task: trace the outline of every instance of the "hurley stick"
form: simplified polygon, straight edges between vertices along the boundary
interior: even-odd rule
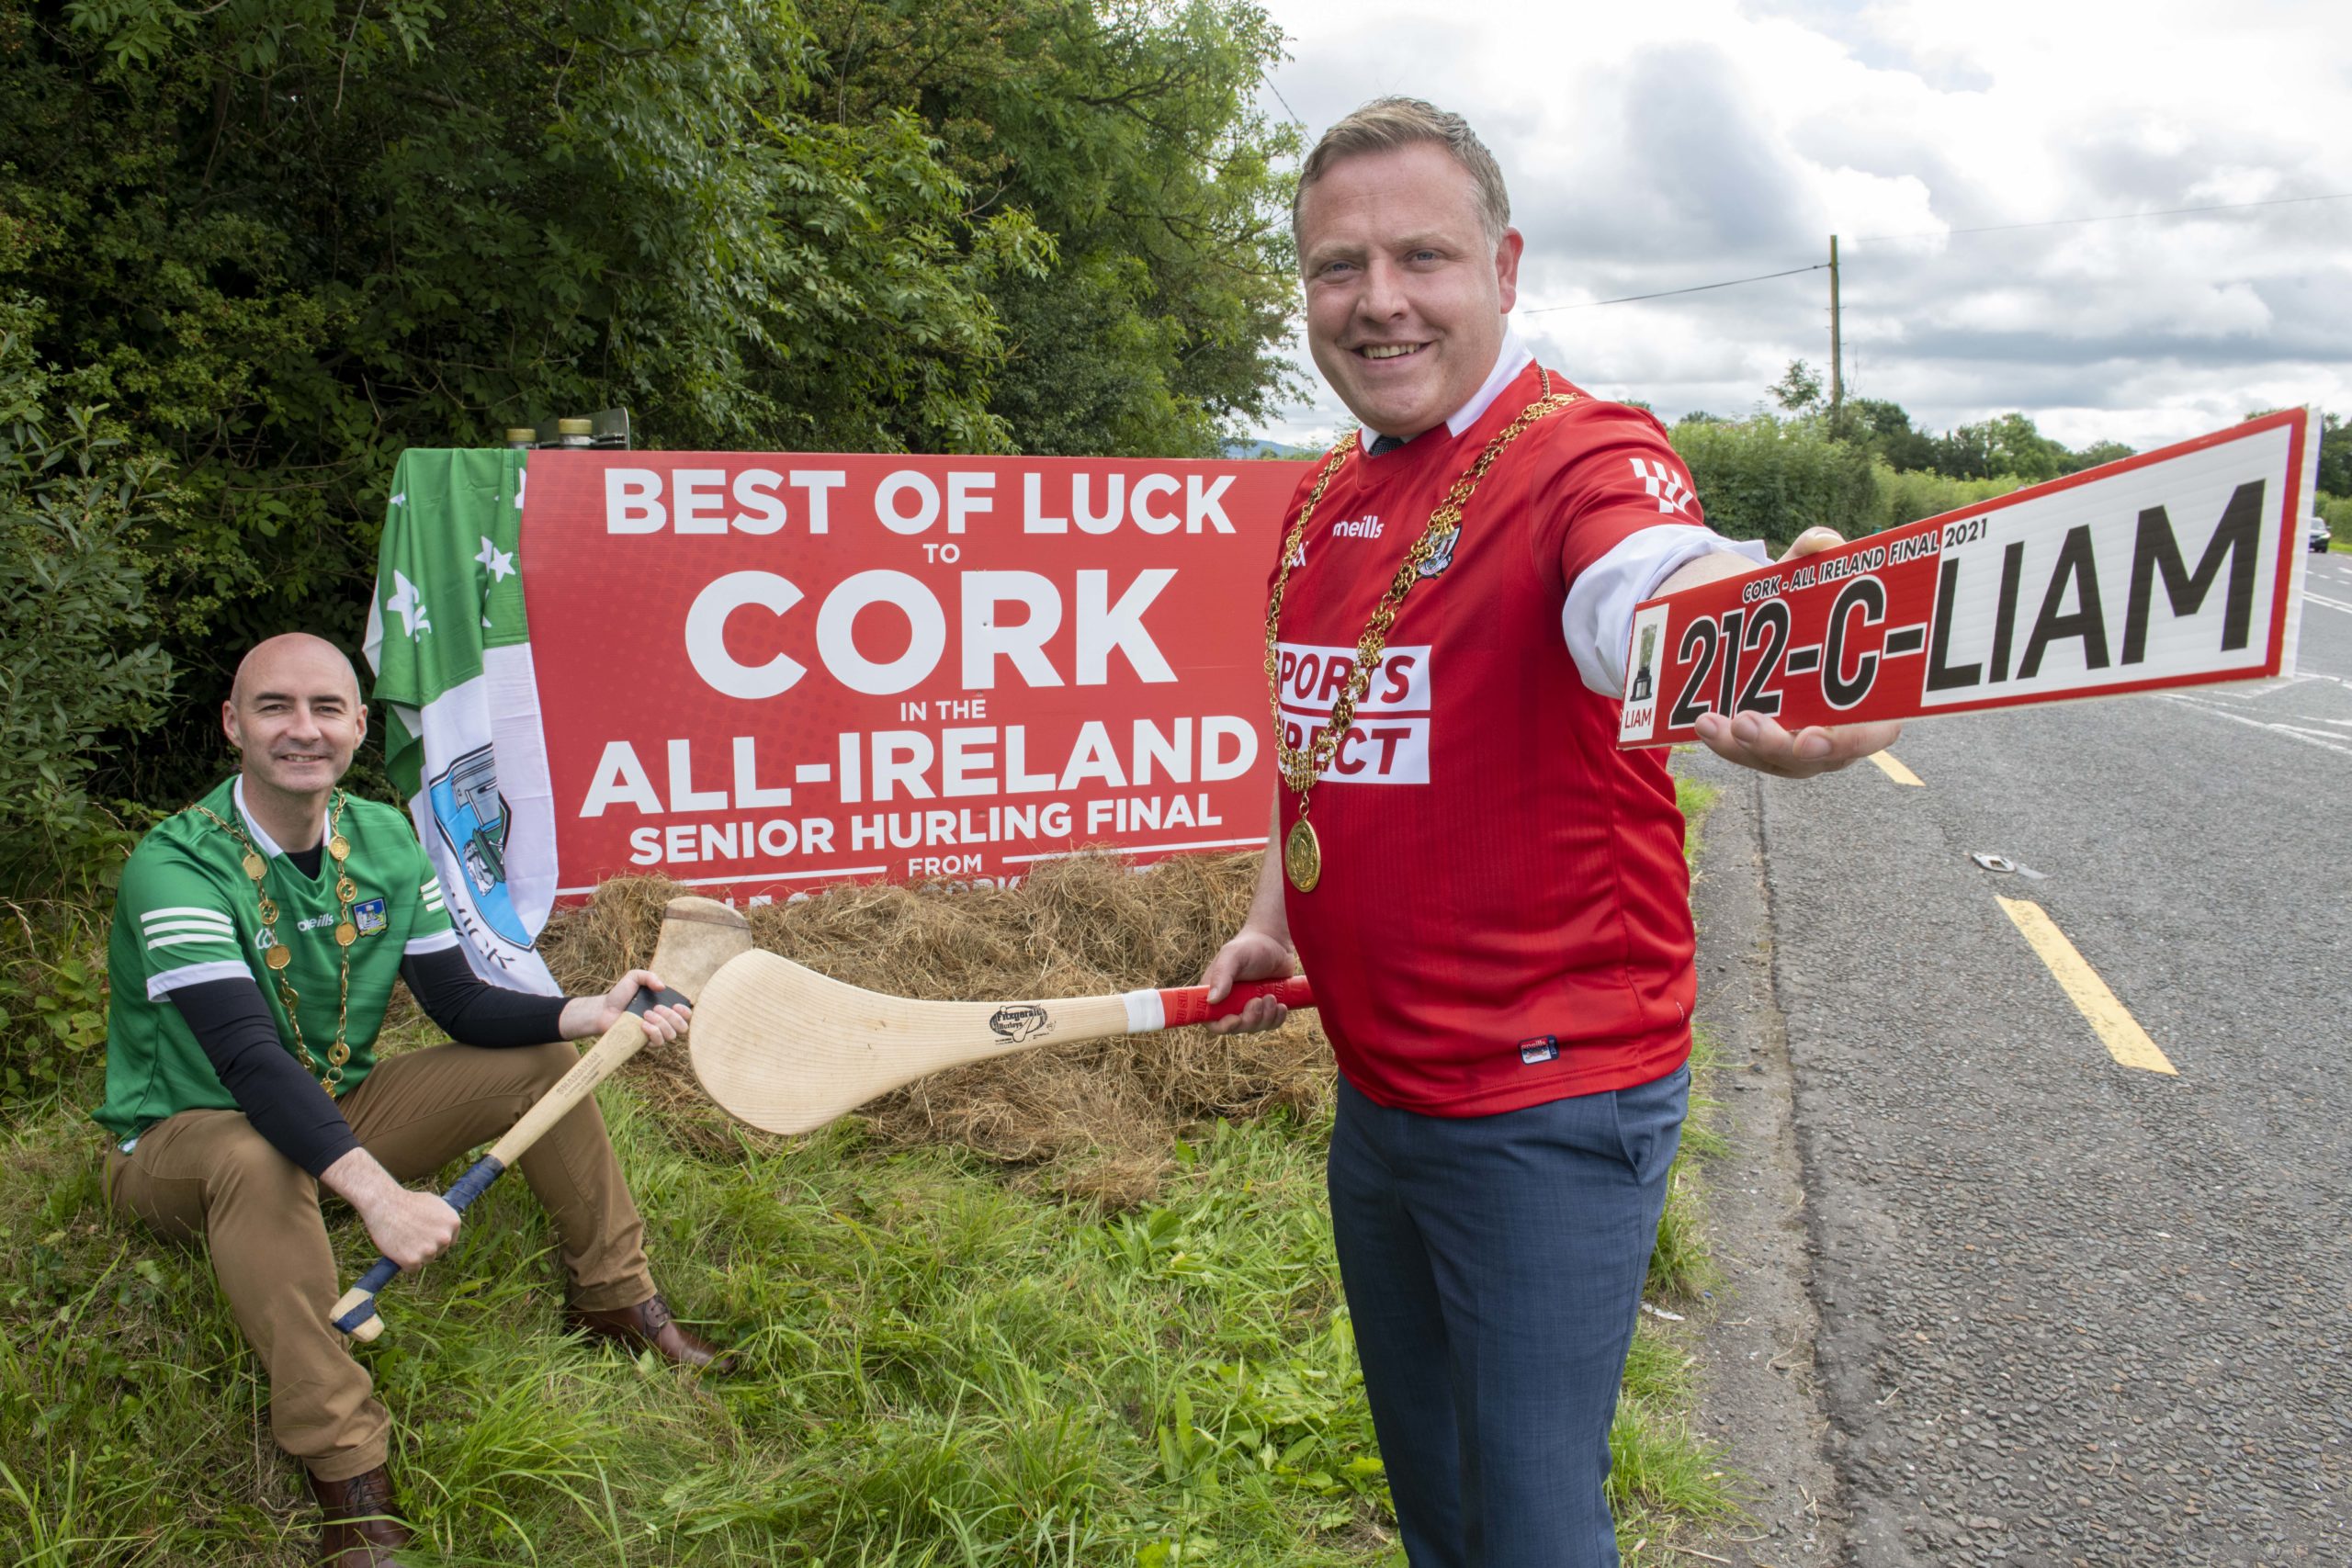
[[[1194,1024],[1238,1013],[1255,996],[1267,994],[1292,1009],[1315,1005],[1306,978],[1238,985],[1225,1000],[1211,1008],[1204,987],[1148,989],[1111,996],[1012,1002],[922,1001],[870,992],[820,975],[768,951],[752,951],[727,963],[703,987],[688,1040],[694,1072],[713,1100],[732,1116],[763,1131],[794,1134],[814,1129],[884,1093],[937,1071],[1030,1048]]]
[[[650,1006],[695,1002],[712,975],[729,960],[751,950],[752,937],[745,917],[722,903],[704,897],[682,896],[667,904],[650,968],[670,988],[657,995],[640,988],[629,1010],[442,1198],[459,1213],[648,1040],[639,1017]],[[334,1303],[331,1315],[334,1326],[359,1340],[369,1341],[380,1335],[384,1324],[376,1308],[376,1294],[401,1271],[391,1258],[380,1257],[356,1286]]]

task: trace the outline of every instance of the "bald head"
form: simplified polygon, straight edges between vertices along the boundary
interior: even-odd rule
[[[248,694],[277,688],[289,682],[305,689],[320,689],[322,682],[338,684],[342,694],[355,708],[360,701],[356,670],[341,650],[326,640],[309,634],[288,633],[266,639],[251,649],[239,663],[228,701],[232,707],[240,705]]]

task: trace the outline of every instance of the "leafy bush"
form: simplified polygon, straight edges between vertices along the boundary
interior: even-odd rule
[[[1684,421],[1672,430],[1672,443],[1690,470],[1711,525],[1733,538],[1762,537],[1777,548],[1785,547],[1807,526],[1827,525],[1849,536],[1878,527],[1878,492],[1870,457],[1862,447],[1833,437],[1820,418],[1780,419],[1763,412],[1743,421]]]
[[[2336,547],[2352,548],[2352,497],[2338,497],[2321,492],[2315,498],[2314,510],[2328,525]]]
[[[107,987],[104,914],[62,899],[0,907],[0,1104],[14,1104],[85,1089],[93,1102],[106,1038]],[[119,865],[119,855],[106,860]]]
[[[1974,479],[1949,478],[1930,471],[1898,470],[1879,460],[1872,465],[1879,502],[1875,527],[1890,527],[1973,505],[2019,489],[2026,481],[2013,475]]]
[[[156,461],[128,455],[119,437],[103,433],[95,410],[71,407],[58,422],[45,414],[46,378],[28,349],[28,329],[40,315],[36,301],[20,295],[0,300],[0,873],[9,884],[49,886],[58,872],[77,863],[113,825],[94,809],[83,787],[94,764],[109,750],[108,734],[150,720],[172,686],[172,665],[152,637],[141,548],[160,477]]]

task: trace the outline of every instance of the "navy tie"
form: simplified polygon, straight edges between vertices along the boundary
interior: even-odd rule
[[[1380,456],[1402,446],[1405,443],[1404,439],[1387,434],[1381,434],[1374,439],[1369,449],[1369,454],[1375,457]]]

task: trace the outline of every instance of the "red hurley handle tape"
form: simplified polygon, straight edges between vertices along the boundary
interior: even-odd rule
[[[1207,987],[1196,987],[1162,989],[1159,993],[1168,1028],[1179,1028],[1237,1015],[1257,996],[1269,996],[1289,1009],[1311,1008],[1316,1005],[1311,985],[1304,975],[1277,981],[1244,982],[1236,985],[1226,998],[1213,1006],[1207,1002]]]

